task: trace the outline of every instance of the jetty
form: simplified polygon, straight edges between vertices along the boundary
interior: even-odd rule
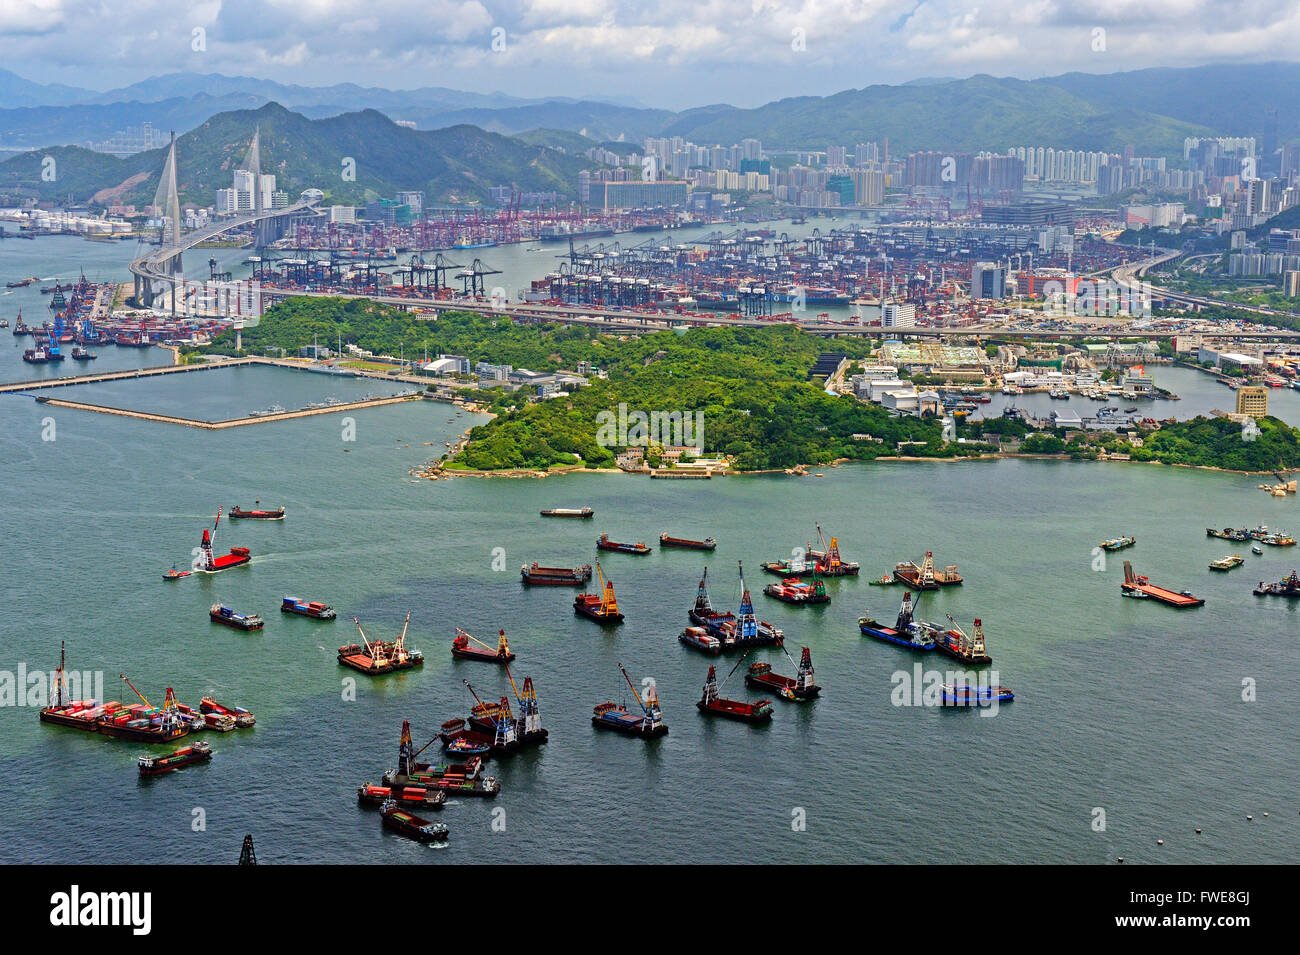
[[[215,421],[204,421],[185,417],[130,410],[43,396],[35,396],[38,402],[54,407],[100,413],[209,430],[223,430],[232,428],[387,405],[421,398],[417,393],[377,398],[373,398],[315,408],[311,408]]]

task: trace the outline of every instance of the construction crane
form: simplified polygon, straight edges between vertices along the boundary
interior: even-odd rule
[[[526,737],[542,730],[538,703],[531,677],[525,677],[522,691],[517,687],[508,663],[504,667],[521,711],[521,717],[523,724],[523,732]],[[503,696],[503,703],[509,713],[508,703]]]
[[[517,738],[515,722],[508,698],[503,695],[499,704],[491,705],[485,703],[478,695],[468,680],[462,680],[477,704],[476,710],[482,713],[494,726],[494,746],[504,746],[514,743]]]
[[[647,690],[646,697],[643,701],[640,695],[623,665],[619,661],[618,666],[638,703],[642,709],[646,719],[651,725],[658,725],[662,718],[662,713],[658,702],[656,688],[652,681]]]

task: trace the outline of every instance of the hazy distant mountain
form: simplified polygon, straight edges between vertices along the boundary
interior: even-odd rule
[[[0,69],[0,104],[11,107],[61,105],[83,102],[96,95],[93,91],[57,84],[41,84],[26,79],[4,69]]]
[[[311,186],[344,203],[357,203],[405,189],[424,190],[429,200],[459,203],[487,200],[490,187],[507,184],[525,191],[555,191],[568,197],[576,193],[577,172],[591,165],[585,160],[465,125],[427,132],[401,127],[374,109],[314,121],[274,103],[259,108],[220,113],[177,139],[181,199],[207,205],[213,203],[215,190],[231,184],[233,170],[244,160],[255,127],[261,127],[261,171],[277,175],[277,187],[295,196]],[[62,147],[25,153],[0,163],[0,194],[8,188],[34,190],[46,198],[73,196],[83,200],[102,190],[117,189],[126,200],[142,206],[152,200],[165,151],[158,149],[121,159],[76,148]],[[46,154],[56,157],[57,180],[49,184],[41,179],[41,160]],[[344,159],[355,172],[355,179],[344,179]]]

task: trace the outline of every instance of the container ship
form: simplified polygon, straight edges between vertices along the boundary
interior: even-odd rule
[[[213,604],[210,608],[209,615],[212,622],[243,631],[251,631],[263,629],[264,620],[257,614],[247,614],[241,613],[221,604]]]
[[[960,585],[964,582],[956,565],[948,565],[941,571],[935,569],[931,550],[927,551],[920,566],[910,561],[897,564],[893,572],[893,580],[917,591],[934,591],[946,586]]]
[[[732,700],[721,697],[719,684],[716,679],[716,667],[711,665],[708,671],[701,698],[696,705],[701,713],[752,723],[760,723],[770,720],[773,712],[771,702],[765,699],[755,702]],[[743,655],[737,666],[744,660]]]
[[[143,755],[138,758],[138,768],[141,776],[155,776],[175,771],[189,765],[208,762],[212,759],[213,754],[209,744],[203,741],[196,741],[195,743],[177,750],[166,756],[158,757]]]
[[[951,625],[950,629],[935,628],[931,631],[934,637],[936,649],[943,653],[964,663],[976,665],[992,663],[991,656],[987,655],[981,619],[975,618],[973,632],[969,635],[960,627],[952,616],[948,614],[948,619]]]
[[[773,673],[770,663],[764,662],[757,662],[750,664],[745,679],[747,685],[758,690],[771,690],[789,700],[801,701],[813,699],[819,695],[821,689],[815,682],[809,647],[803,647],[800,661],[797,665],[797,676],[792,678]]]
[[[913,609],[910,592],[905,592],[896,622],[892,628],[884,625],[865,615],[858,622],[862,634],[909,649],[920,651],[931,651],[937,648],[935,637],[925,628],[920,627],[913,622]]]
[[[283,520],[285,516],[285,510],[283,506],[272,509],[261,509],[257,508],[245,509],[238,506],[233,506],[230,513],[231,519],[251,519],[275,521]]]
[[[682,539],[669,536],[666,532],[662,532],[659,538],[660,548],[677,548],[707,551],[713,551],[716,547],[717,541],[711,537],[700,540]]]
[[[368,782],[357,789],[358,802],[360,805],[382,807],[385,802],[392,800],[399,806],[410,809],[440,810],[444,807],[447,797],[445,791],[438,789],[431,790],[426,787],[412,785],[397,787],[375,785]]]
[[[669,727],[664,722],[653,683],[649,685],[644,700],[636,689],[620,662],[619,668],[634,696],[641,711],[639,714],[630,712],[625,705],[607,701],[593,708],[592,723],[594,727],[611,730],[648,739],[666,735]]]
[[[214,573],[250,563],[252,558],[249,549],[245,547],[233,547],[228,554],[218,557],[214,556],[213,545],[222,514],[222,508],[220,507],[212,530],[204,529],[199,550],[199,555],[195,562],[194,570],[204,573]]]
[[[622,624],[625,616],[619,611],[612,582],[604,578],[597,560],[596,567],[600,592],[593,594],[585,591],[574,598],[574,611],[578,614],[606,626]]]
[[[333,608],[322,602],[314,601],[306,602],[290,596],[284,596],[280,608],[282,613],[288,613],[300,615],[319,620],[332,620],[336,618],[336,613]]]
[[[414,814],[400,805],[394,800],[390,799],[383,804],[381,816],[384,827],[420,842],[446,841],[449,834],[448,827],[444,824],[430,822]]]
[[[534,562],[530,565],[524,565],[521,569],[521,577],[523,584],[531,586],[582,586],[592,578],[592,565],[585,565],[575,568],[546,567]]]
[[[1015,701],[1014,693],[1008,688],[1001,686],[992,686],[961,684],[941,684],[941,705],[949,707],[991,706],[995,703],[1005,703]]]
[[[248,710],[238,706],[224,705],[219,703],[210,697],[205,697],[200,700],[199,708],[201,713],[206,715],[211,714],[221,715],[230,717],[238,728],[252,728],[256,722],[255,716]]]
[[[1252,592],[1257,596],[1279,596],[1291,598],[1300,598],[1300,577],[1294,569],[1287,577],[1280,581],[1267,584],[1262,581]]]
[[[362,643],[339,647],[337,659],[339,663],[368,675],[381,675],[422,666],[423,654],[418,650],[406,648],[405,639],[409,625],[410,611],[408,611],[401,633],[395,642],[369,641],[356,617],[352,618],[362,638]]]
[[[607,534],[601,534],[597,541],[596,546],[598,550],[642,555],[650,553],[652,549],[643,542],[638,542],[634,544],[617,542],[610,539]]]
[[[804,583],[798,578],[788,578],[779,583],[768,584],[764,588],[765,594],[783,602],[798,606],[813,604],[830,604],[830,598],[823,581],[818,574],[812,584]]]
[[[172,688],[167,688],[163,707],[155,708],[122,676],[123,681],[140,697],[142,703],[126,706],[116,701],[100,704],[93,700],[70,701],[66,695],[63,647],[56,677],[55,698],[51,705],[39,710],[39,719],[43,722],[137,742],[164,743],[173,741],[203,728],[202,721],[181,713]]]
[[[1151,584],[1146,576],[1136,575],[1133,570],[1129,561],[1124,561],[1124,580],[1120,587],[1123,596],[1141,599],[1154,599],[1166,604],[1181,608],[1201,607],[1206,601],[1202,598],[1198,598],[1186,591],[1176,592]]]
[[[495,647],[488,646],[460,628],[456,628],[456,635],[452,644],[452,655],[457,658],[499,663],[505,663],[515,659],[515,655],[510,649],[504,630],[499,630],[498,642]]]
[[[540,511],[540,516],[547,517],[589,519],[594,516],[594,510],[588,506],[576,509],[570,508],[565,508],[545,509]]]

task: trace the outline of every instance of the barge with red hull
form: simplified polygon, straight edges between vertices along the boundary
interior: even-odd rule
[[[765,699],[755,702],[732,700],[721,697],[720,688],[716,679],[716,668],[711,664],[704,684],[701,698],[697,703],[697,708],[702,713],[750,723],[764,723],[772,718],[772,710],[771,702]],[[743,661],[743,656],[737,665]]]
[[[623,704],[616,704],[612,701],[599,704],[593,708],[592,725],[597,728],[606,729],[647,739],[656,738],[668,734],[668,726],[663,720],[654,685],[650,683],[644,700],[636,689],[626,671],[619,662],[618,666],[641,711],[640,715],[633,713]]]
[[[948,619],[951,625],[951,629],[932,628],[931,632],[935,640],[935,647],[939,652],[969,665],[991,664],[992,657],[987,653],[981,618],[975,618],[973,632],[969,635],[958,625],[952,616],[948,614]]]
[[[581,508],[564,508],[544,509],[540,511],[540,515],[544,517],[566,518],[577,519],[591,519],[594,515],[594,511],[590,506],[585,506]]]
[[[212,530],[204,529],[199,550],[199,554],[194,563],[192,570],[203,573],[215,573],[250,563],[252,558],[249,548],[243,547],[232,547],[230,552],[219,557],[214,555],[213,545],[223,511],[220,507]]]
[[[101,734],[114,738],[145,743],[169,743],[205,727],[200,717],[182,712],[171,687],[166,688],[164,704],[161,708],[154,708],[124,676],[120,677],[140,699],[141,703],[127,706],[115,701],[100,704],[94,700],[72,700],[67,697],[64,663],[64,652],[62,646],[60,664],[56,672],[55,697],[50,706],[39,709],[40,722]]]
[[[796,606],[830,604],[830,597],[820,575],[815,575],[813,583],[805,583],[799,578],[785,578],[778,584],[769,584],[764,587],[764,594],[786,603]]]
[[[213,753],[207,742],[198,741],[188,746],[181,748],[166,756],[158,757],[143,755],[138,758],[138,768],[140,776],[151,777],[172,772],[190,765],[208,762],[212,759]]]
[[[694,540],[671,537],[667,532],[662,532],[659,538],[660,548],[675,548],[705,551],[713,551],[717,545],[716,539],[709,537],[702,540]]]
[[[1153,599],[1178,608],[1192,608],[1204,605],[1205,601],[1186,591],[1176,592],[1151,584],[1146,576],[1138,575],[1132,569],[1131,562],[1124,561],[1124,580],[1120,587],[1123,596],[1140,599]]]
[[[764,562],[760,566],[764,571],[783,577],[801,577],[813,575],[832,577],[857,576],[861,570],[858,562],[844,561],[841,556],[837,537],[833,536],[827,545],[820,523],[816,525],[821,549],[813,548],[809,541],[804,550],[806,557],[801,560],[794,559]]]
[[[386,785],[378,786],[368,782],[357,789],[358,803],[364,806],[382,807],[385,802],[391,800],[400,806],[412,809],[440,810],[446,805],[446,792],[439,789],[430,790],[425,787],[412,785],[394,787]]]
[[[493,777],[484,775],[481,756],[471,756],[462,763],[449,763],[438,766],[417,762],[416,757],[431,745],[441,739],[440,733],[418,750],[414,749],[408,721],[403,722],[397,769],[385,772],[382,777],[382,785],[394,788],[414,786],[452,794],[492,798],[500,792],[500,783]],[[464,721],[448,721],[459,722],[463,727]]]
[[[282,598],[281,612],[299,615],[319,620],[332,620],[336,618],[336,613],[333,608],[322,602],[316,601],[303,601],[290,596],[286,596]]]
[[[604,578],[597,560],[596,567],[600,592],[595,594],[589,593],[585,590],[574,598],[574,612],[604,626],[612,626],[622,624],[625,617],[619,610],[612,582]]]
[[[276,521],[283,520],[285,516],[285,510],[283,506],[271,509],[252,508],[248,509],[233,505],[230,514],[231,519],[250,519]]]
[[[718,638],[725,649],[784,644],[785,633],[768,622],[758,620],[755,615],[752,598],[743,578],[743,563],[738,562],[741,593],[741,602],[737,615],[716,615],[710,620],[702,615],[702,619],[709,620],[703,624],[710,634]],[[700,595],[697,594],[697,608],[700,603]],[[706,591],[703,596],[706,603],[708,599]],[[697,619],[692,612],[692,620]]]
[[[339,647],[337,662],[367,675],[383,675],[388,673],[420,667],[423,663],[423,654],[418,650],[406,648],[405,639],[409,625],[410,615],[408,610],[401,633],[395,642],[369,641],[355,616],[353,621],[362,637],[362,643]]]
[[[601,534],[596,543],[597,549],[609,552],[643,555],[651,553],[651,548],[643,542],[638,542],[634,544],[615,541],[609,538],[607,534]]]
[[[948,565],[942,570],[935,569],[931,550],[926,552],[921,565],[911,561],[897,563],[893,572],[893,580],[916,591],[934,591],[946,586],[962,585],[963,581],[956,565]]]
[[[264,620],[257,614],[247,614],[238,612],[229,607],[219,604],[213,604],[210,608],[209,615],[211,621],[231,628],[243,631],[251,631],[263,629]]]
[[[530,565],[524,565],[521,569],[521,578],[524,585],[537,586],[582,586],[593,577],[591,564],[575,568],[546,567],[534,562]]]
[[[497,647],[489,647],[460,628],[456,628],[456,636],[451,644],[452,655],[457,658],[497,663],[506,663],[516,658],[515,654],[511,651],[503,629],[499,631]]]
[[[446,841],[449,834],[448,827],[444,824],[430,822],[414,814],[391,799],[383,804],[381,811],[382,823],[384,827],[420,842]]]
[[[686,627],[679,636],[679,641],[684,644],[708,655],[720,655],[723,649],[721,641],[716,637],[710,634],[704,626]]]
[[[820,693],[821,688],[815,683],[813,667],[811,663],[810,648],[803,647],[800,661],[797,665],[797,676],[792,678],[773,673],[770,663],[764,662],[755,662],[749,666],[745,679],[747,685],[758,690],[771,690],[788,700],[801,701],[815,699]]]
[[[252,728],[256,723],[256,718],[250,711],[238,706],[220,704],[211,697],[205,697],[200,700],[199,710],[203,715],[214,714],[230,717],[237,728]]]

